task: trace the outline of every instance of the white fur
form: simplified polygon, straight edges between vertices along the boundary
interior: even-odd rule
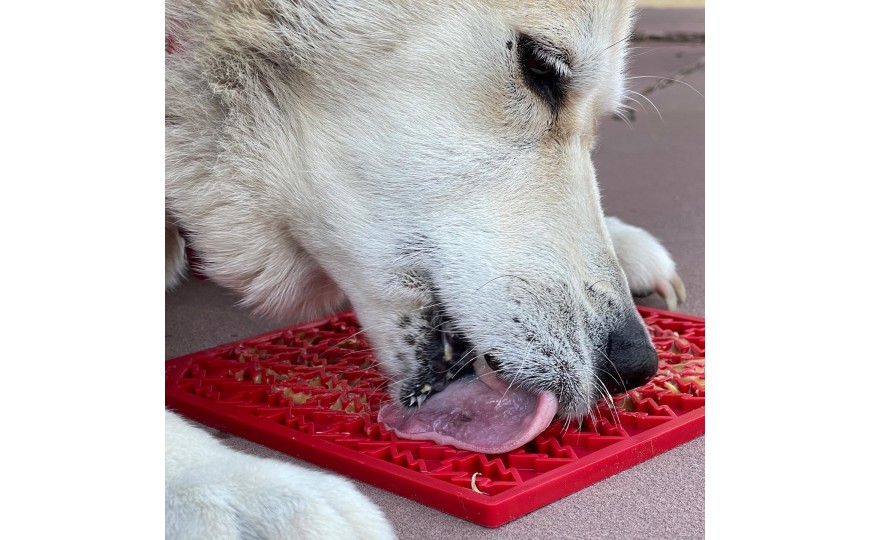
[[[626,44],[633,8],[630,0],[500,1],[207,0],[170,0],[167,4],[167,33],[177,45],[166,58],[166,183],[167,287],[177,283],[184,271],[183,245],[190,241],[210,279],[241,294],[245,304],[260,313],[303,320],[352,305],[377,351],[381,370],[395,381],[389,389],[398,400],[420,370],[415,344],[441,315],[478,350],[497,354],[519,385],[560,392],[560,414],[582,416],[597,398],[596,360],[610,336],[628,319],[640,324],[629,292],[657,291],[671,301],[682,296],[672,261],[662,246],[646,233],[603,216],[591,154],[599,116],[622,106]],[[329,537],[390,537],[382,515],[346,483],[292,467],[242,456],[199,434],[170,414],[167,418],[167,537],[260,537]],[[526,78],[520,48],[526,35],[563,76],[563,98],[554,108]]]
[[[276,539],[345,540],[349,538],[378,540],[393,537],[391,526],[381,512],[348,481],[339,477],[305,469],[274,460],[258,458],[228,449],[203,431],[194,427],[176,415],[166,411],[166,539],[228,540],[245,538]]]

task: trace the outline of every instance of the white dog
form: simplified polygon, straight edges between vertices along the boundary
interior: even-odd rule
[[[377,352],[380,367],[391,380],[394,402],[421,409],[474,365],[494,370],[514,391],[547,397],[566,418],[584,416],[601,396],[645,383],[656,370],[656,356],[631,296],[659,292],[672,309],[686,294],[668,252],[647,232],[603,216],[591,155],[600,116],[620,109],[624,91],[623,72],[634,7],[630,0],[515,1],[189,0],[168,0],[166,10],[166,282],[170,288],[185,275],[185,246],[198,256],[199,270],[217,283],[240,293],[247,305],[263,314],[306,320],[352,305]],[[168,538],[390,538],[394,534],[383,514],[344,479],[232,452],[170,412],[166,416],[166,533]]]

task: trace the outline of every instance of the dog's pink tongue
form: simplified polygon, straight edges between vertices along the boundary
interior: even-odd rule
[[[510,388],[496,376],[483,359],[479,359],[475,364],[476,377],[468,377],[453,382],[440,392],[427,399],[421,407],[407,409],[394,402],[380,410],[378,420],[404,438],[422,440],[428,440],[462,449],[485,453],[502,453],[516,449],[530,441],[551,424],[559,406],[554,394],[547,392],[537,396],[523,389]]]

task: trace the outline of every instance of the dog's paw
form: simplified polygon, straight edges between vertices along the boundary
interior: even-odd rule
[[[686,300],[685,286],[676,271],[676,265],[666,248],[646,230],[625,223],[614,217],[607,217],[606,221],[617,257],[626,275],[631,292],[634,296],[641,297],[656,293],[664,299],[669,310],[675,310],[678,304]]]
[[[391,528],[382,513],[349,482],[337,477],[292,466],[282,462],[240,454],[235,458],[191,468],[166,487],[166,539],[173,539],[350,539],[368,539],[377,540],[394,538]]]
[[[201,430],[195,435],[183,433],[182,448],[175,444],[177,431],[167,429],[167,470],[165,500],[166,520],[166,539],[190,540],[269,539],[395,539],[394,531],[382,512],[349,481],[337,476],[307,469],[276,460],[256,457],[227,448]]]

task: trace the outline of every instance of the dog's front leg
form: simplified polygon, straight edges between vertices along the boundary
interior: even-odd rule
[[[631,293],[635,296],[644,296],[655,293],[663,297],[669,310],[673,310],[687,298],[684,285],[676,270],[676,265],[666,248],[646,230],[627,224],[614,217],[606,217],[605,221],[615,249],[618,260],[626,275]]]
[[[165,415],[166,477],[166,538],[190,540],[259,539],[391,539],[395,536],[389,523],[379,509],[365,497],[348,481],[340,477],[306,469],[275,460],[259,458],[229,449],[204,431],[195,427],[168,410]]]

